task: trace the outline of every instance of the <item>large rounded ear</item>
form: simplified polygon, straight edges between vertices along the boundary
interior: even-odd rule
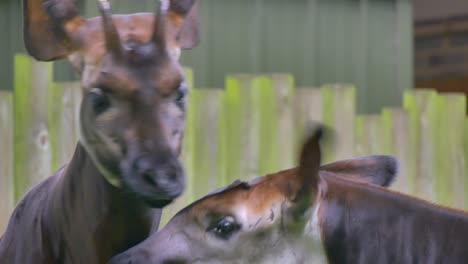
[[[198,5],[198,1],[194,0],[171,0],[169,10],[169,14],[168,18],[173,27],[171,27],[172,32],[171,33],[175,38],[176,42],[180,48],[185,49],[190,49],[195,47],[199,44],[200,38],[200,27]]]
[[[362,156],[350,159],[338,161],[321,166],[320,171],[321,174],[325,175],[329,173],[343,177],[352,180],[378,185],[384,187],[389,187],[395,179],[398,173],[398,161],[395,157],[387,155],[370,155],[368,156]]]
[[[78,10],[75,5],[73,0],[23,0],[23,30],[25,46],[29,54],[38,60],[45,61],[49,61],[59,59],[65,57],[75,50],[77,45],[72,37],[72,33],[74,32],[85,23],[85,20],[79,16]]]

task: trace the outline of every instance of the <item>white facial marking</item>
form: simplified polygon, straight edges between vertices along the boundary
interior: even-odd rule
[[[322,242],[320,229],[319,225],[318,212],[320,207],[320,203],[318,203],[312,208],[311,208],[313,211],[312,215],[308,222],[307,222],[305,231],[307,236],[308,235],[315,239],[314,240]]]
[[[171,49],[170,49],[169,53],[172,58],[177,61],[180,59],[181,53],[181,49],[179,48],[173,48]]]

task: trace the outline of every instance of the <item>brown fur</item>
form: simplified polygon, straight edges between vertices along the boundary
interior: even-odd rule
[[[15,209],[5,233],[0,240],[0,262],[12,264],[37,263],[104,263],[112,256],[142,241],[159,226],[160,209],[180,195],[184,188],[184,173],[178,157],[180,151],[185,119],[185,85],[182,69],[171,49],[190,48],[198,42],[198,25],[189,23],[185,19],[190,14],[192,19],[196,18],[194,0],[172,0],[172,5],[178,10],[169,10],[172,16],[167,16],[159,11],[157,15],[149,14],[139,14],[112,16],[106,2],[100,4],[101,17],[86,20],[80,17],[72,0],[23,0],[25,44],[29,53],[38,60],[53,60],[67,57],[81,75],[83,98],[80,115],[81,137],[71,162],[27,193]]]

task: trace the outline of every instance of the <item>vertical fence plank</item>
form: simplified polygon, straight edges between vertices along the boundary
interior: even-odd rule
[[[81,90],[79,82],[72,83],[56,83],[52,84],[47,99],[48,125],[50,137],[50,144],[52,156],[52,170],[56,170],[65,164],[70,160],[77,143],[79,136],[79,118],[78,120],[81,98]]]
[[[15,88],[14,93],[15,129],[14,171],[15,179],[15,199],[19,200],[29,188],[36,184],[51,173],[51,162],[52,156],[49,144],[49,132],[47,126],[47,98],[52,75],[52,63],[46,63],[36,62],[26,55],[15,55]]]
[[[466,98],[464,94],[442,94],[437,97],[437,112],[438,116],[436,126],[437,130],[436,161],[436,188],[437,201],[443,204],[460,208],[465,206],[464,196],[465,190],[465,182],[464,176],[465,164],[464,151],[462,147],[464,142],[464,122],[466,111]]]
[[[226,117],[226,147],[229,151],[226,152],[226,177],[228,181],[232,181],[241,177],[245,179],[250,179],[257,176],[258,168],[258,142],[257,138],[259,126],[259,114],[253,104],[252,95],[253,91],[252,86],[256,77],[251,75],[229,75],[226,79],[226,92],[225,97]]]
[[[257,175],[274,172],[278,167],[279,158],[278,139],[279,132],[278,129],[278,115],[276,109],[276,95],[273,87],[273,83],[272,79],[265,76],[260,76],[253,79],[251,85],[250,90],[252,98],[250,108],[252,111],[256,126],[256,131],[252,131],[253,134],[250,140],[256,143],[256,149],[250,149],[257,153],[256,156],[252,156],[252,164],[253,174],[248,178],[251,178]],[[239,176],[243,177],[244,175]]]
[[[436,143],[437,109],[437,92],[430,90],[420,90],[418,91],[407,91],[404,95],[404,105],[410,115],[410,147],[411,156],[409,162],[418,165],[415,172],[416,180],[412,193],[424,199],[435,201],[435,187],[434,182],[436,175],[436,161],[435,157],[436,151],[435,147]]]
[[[465,118],[464,125],[465,123],[464,130],[464,151],[465,171],[465,179],[464,177],[465,187],[465,209],[467,208],[468,202],[468,118]]]
[[[0,159],[0,233],[2,235],[7,226],[9,217],[14,207],[14,189],[13,166],[13,141],[14,129],[13,98],[11,92],[0,92],[0,149],[2,156]]]
[[[223,157],[219,147],[221,138],[219,133],[221,116],[220,117],[223,100],[224,91],[220,90],[215,90],[201,89],[193,91],[194,106],[191,110],[195,112],[194,133],[194,147],[196,150],[196,155],[192,158],[194,159],[193,184],[197,187],[192,190],[195,200],[214,190],[228,183],[220,173],[218,167]]]
[[[296,130],[296,139],[294,151],[297,153],[299,152],[303,142],[304,138],[304,134],[305,130],[309,124],[316,123],[320,123],[322,120],[322,98],[320,89],[312,88],[300,88],[295,90],[294,99],[294,126]]]
[[[354,156],[358,156],[374,154],[382,154],[383,145],[382,144],[382,136],[381,129],[382,131],[381,117],[378,115],[361,115],[356,117],[355,124]]]
[[[409,129],[409,117],[407,112],[403,109],[391,108],[385,108],[382,112],[382,122],[383,150],[382,154],[388,154],[395,155],[398,160],[399,166],[399,171],[398,176],[394,184],[392,184],[392,188],[406,193],[412,193],[415,183],[415,176],[413,173],[415,170],[415,164],[410,162],[409,161],[409,155],[408,148],[410,144],[409,140],[410,136]]]
[[[294,167],[297,163],[297,157],[295,146],[297,139],[297,135],[295,130],[293,117],[294,111],[293,107],[294,99],[294,79],[292,75],[286,74],[276,74],[268,76],[272,79],[272,81],[275,102],[274,103],[274,110],[272,114],[276,119],[276,128],[278,132],[278,137],[276,142],[267,142],[263,141],[262,144],[276,144],[278,149],[277,155],[278,155],[277,161],[278,160],[277,164],[263,170],[258,171],[260,174],[271,173],[279,170]],[[263,134],[270,132],[268,131],[263,131]],[[264,136],[258,135],[262,138]]]
[[[322,94],[322,119],[324,124],[333,128],[336,133],[335,144],[328,149],[325,149],[324,162],[328,162],[351,157],[354,152],[354,129],[356,102],[356,91],[355,87],[347,85],[326,85],[321,88]]]
[[[292,167],[295,163],[294,143],[296,139],[293,131],[292,112],[293,88],[294,82],[292,76],[285,74],[272,74],[274,75],[262,76],[255,79],[252,84],[253,102],[253,107],[257,108],[259,125],[257,138],[258,142],[258,169],[257,174],[262,175],[275,172],[279,170]]]

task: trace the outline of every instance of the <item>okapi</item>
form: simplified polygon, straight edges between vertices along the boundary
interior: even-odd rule
[[[83,97],[80,114],[80,140],[69,163],[28,192],[19,203],[13,213],[6,231],[0,241],[0,262],[9,264],[46,263],[105,263],[114,255],[127,249],[148,237],[150,233],[158,227],[161,209],[182,193],[185,179],[179,156],[185,121],[185,97],[187,90],[182,69],[178,61],[180,49],[194,48],[199,42],[198,14],[195,0],[162,0],[158,12],[123,15],[111,15],[110,5],[107,0],[99,0],[100,17],[87,19],[80,16],[72,0],[23,0],[25,45],[30,55],[41,61],[50,61],[66,57],[80,74]]]
[[[318,142],[322,133],[319,129],[305,144],[302,151],[299,168],[259,177],[250,182],[235,182],[223,189],[194,202],[174,216],[165,227],[138,245],[112,259],[109,264],[122,264],[199,263],[322,263],[326,262],[320,237],[321,236],[331,263],[361,263],[361,254],[376,253],[371,249],[383,242],[374,233],[381,231],[385,234],[384,239],[391,233],[399,230],[381,229],[380,223],[390,223],[383,212],[387,208],[383,203],[377,208],[367,207],[367,204],[379,203],[379,199],[370,195],[357,201],[352,194],[360,194],[360,189],[371,190],[382,194],[392,193],[385,190],[395,178],[398,164],[392,156],[370,156],[337,162],[319,167],[321,154]],[[379,263],[380,258],[373,258],[364,263]],[[393,246],[390,242],[386,243],[381,251]],[[329,184],[338,180],[338,184]]]
[[[403,264],[466,263],[468,259],[468,218],[468,212],[443,207],[372,184],[365,180],[360,182],[340,174],[318,171],[321,154],[319,144],[321,132],[317,131],[306,142],[303,148],[297,173],[289,171],[268,175],[248,183],[244,182],[203,198],[182,210],[160,231],[154,234],[140,244],[112,259],[110,264],[169,263],[323,263],[346,264]],[[313,259],[314,249],[323,250],[324,259]],[[388,175],[391,182],[394,175]]]

